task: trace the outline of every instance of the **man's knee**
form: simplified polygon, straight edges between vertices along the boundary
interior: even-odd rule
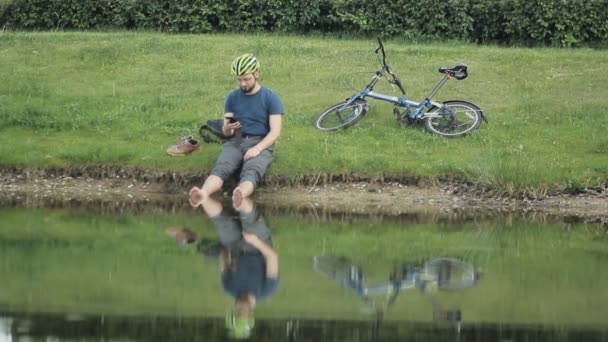
[[[251,183],[252,187],[255,189],[260,182],[261,182],[263,175],[250,171],[246,172],[242,172],[240,176],[239,183],[244,183],[248,182]]]
[[[259,160],[253,160],[244,164],[240,176],[240,182],[248,181],[252,182],[254,186],[257,186],[262,180],[268,168],[272,161],[272,159],[267,159],[265,160],[261,159]]]
[[[241,163],[236,163],[232,161],[224,160],[218,160],[218,161],[213,168],[209,174],[214,175],[220,178],[224,181],[226,181],[236,174],[241,167]]]

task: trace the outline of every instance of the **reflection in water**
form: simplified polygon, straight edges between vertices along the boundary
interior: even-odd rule
[[[216,257],[219,261],[221,281],[224,291],[235,299],[231,312],[226,316],[226,327],[230,335],[235,338],[248,338],[254,325],[254,310],[257,302],[266,299],[276,292],[279,281],[278,257],[272,246],[271,232],[264,218],[249,198],[244,198],[234,205],[236,215],[224,209],[222,203],[210,197],[201,202],[202,207],[213,223],[219,238],[219,242],[208,239],[198,239],[194,232],[185,228],[169,228],[165,231],[182,244],[194,243],[198,240],[197,249],[208,257]]]
[[[12,340],[11,327],[12,323],[12,319],[8,318],[0,317],[0,341],[10,341]]]
[[[473,265],[457,258],[447,257],[439,257],[420,263],[404,263],[398,267],[394,267],[386,282],[375,284],[369,284],[364,272],[360,267],[344,257],[328,256],[313,256],[313,268],[318,272],[332,279],[361,298],[371,313],[375,314],[376,327],[380,324],[389,307],[393,305],[398,296],[403,290],[412,289],[418,290],[433,307],[433,321],[447,322],[456,332],[460,332],[462,315],[459,307],[447,309],[431,295],[436,290],[462,290],[475,286],[480,278],[481,273],[477,271]],[[376,301],[378,297],[382,298],[380,304]]]
[[[390,322],[383,324],[383,331],[379,337],[367,337],[370,328],[367,323],[339,320],[332,321],[300,319],[296,322],[298,333],[289,335],[286,331],[295,322],[282,320],[264,320],[255,328],[261,332],[260,337],[252,336],[251,341],[323,341],[342,342],[365,341],[371,340],[391,342],[398,341],[434,341],[459,342],[516,341],[539,342],[570,341],[583,342],[604,341],[608,340],[608,333],[605,329],[601,330],[573,328],[553,330],[541,325],[502,325],[489,323],[469,325],[456,337],[440,327],[424,323]],[[64,315],[55,314],[5,313],[0,311],[0,322],[8,322],[6,334],[0,336],[1,342],[18,341],[139,341],[145,342],[154,341],[162,342],[226,341],[223,321],[219,319],[158,316],[135,317],[131,316],[105,316],[93,315],[84,317],[78,321],[68,321]]]
[[[204,208],[210,218],[192,210],[183,199],[178,210],[165,209],[137,215],[102,208],[103,215],[77,210],[0,208],[0,341],[226,341],[227,326],[233,336],[248,337],[250,341],[509,341],[608,341],[607,302],[608,273],[604,272],[608,253],[606,227],[572,223],[532,224],[518,216],[482,217],[449,222],[438,216],[366,216],[360,213],[310,216],[304,211],[272,211],[263,206],[234,208],[211,202]],[[255,237],[281,256],[281,291],[270,292],[261,306],[262,290],[255,290],[255,304],[249,298],[243,305],[244,317],[237,321],[237,290],[224,290],[224,275],[238,271],[247,248],[257,255],[257,269],[264,267],[260,281],[270,283],[266,277],[268,261],[258,248],[246,242],[241,230],[258,232]],[[164,234],[165,230],[186,248],[176,248]],[[266,222],[285,228],[271,235]],[[484,267],[484,279],[477,284],[478,268]],[[363,320],[357,309],[360,305],[369,310]],[[311,267],[311,258],[317,253],[317,269]],[[443,291],[474,286],[470,291]],[[321,270],[331,277],[325,280],[317,271]],[[461,258],[433,258],[444,254]],[[347,255],[347,259],[325,255]],[[235,280],[232,285],[246,284]]]
[[[555,212],[525,208],[499,207],[486,207],[466,206],[453,208],[442,206],[438,207],[430,206],[423,210],[408,208],[409,210],[390,212],[378,208],[361,211],[331,209],[313,204],[297,207],[287,207],[282,204],[272,203],[262,203],[265,212],[269,215],[287,215],[297,217],[310,222],[321,222],[344,223],[370,221],[376,222],[412,224],[421,223],[456,224],[474,221],[501,221],[513,224],[520,222],[536,222],[545,224],[566,222],[572,224],[581,224],[585,223],[600,224],[608,231],[608,218],[604,215],[567,214],[562,212]],[[183,197],[181,193],[177,197],[173,191],[160,197],[142,199],[135,197],[127,201],[109,198],[103,199],[89,199],[85,201],[74,200],[67,198],[50,198],[31,196],[4,197],[0,193],[0,207],[18,207],[68,209],[82,209],[92,213],[103,214],[122,214],[126,213],[135,214],[141,213],[150,214],[167,214],[190,213],[190,208],[184,205]]]

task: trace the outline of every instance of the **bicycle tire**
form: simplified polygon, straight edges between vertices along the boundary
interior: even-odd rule
[[[429,261],[424,265],[424,269],[427,274],[431,274],[437,282],[437,287],[442,290],[460,290],[472,287],[476,285],[478,281],[478,273],[474,265],[456,258],[444,257],[440,257]]]
[[[366,113],[368,111],[369,105],[366,100],[360,99],[351,103],[351,104],[340,110],[348,101],[344,101],[334,105],[326,109],[320,114],[316,118],[313,125],[316,129],[323,131],[336,131],[341,129],[345,129],[359,122]]]
[[[469,102],[458,100],[443,102],[443,107],[433,107],[424,115],[425,127],[428,132],[449,138],[462,137],[466,135],[479,127],[483,118],[483,112],[479,107]]]

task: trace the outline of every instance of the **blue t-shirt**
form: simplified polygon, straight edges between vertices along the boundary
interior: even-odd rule
[[[255,253],[240,254],[237,264],[236,270],[232,271],[226,271],[220,275],[224,291],[233,297],[237,298],[244,294],[249,293],[256,297],[258,301],[265,299],[273,294],[277,289],[280,278],[266,278],[265,258],[259,253]]]
[[[252,95],[248,95],[239,88],[231,92],[227,97],[225,103],[225,113],[229,112],[234,113],[235,119],[241,123],[241,134],[265,136],[270,131],[269,122],[269,116],[272,114],[283,114],[284,110],[283,105],[278,95],[277,95],[268,88],[262,87],[259,91]]]

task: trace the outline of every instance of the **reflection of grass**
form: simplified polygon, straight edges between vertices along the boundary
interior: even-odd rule
[[[11,282],[3,282],[2,289],[8,296],[0,300],[23,309],[36,311],[45,308],[59,311],[96,313],[113,312],[123,314],[153,312],[167,313],[178,312],[190,315],[199,315],[204,293],[222,293],[218,281],[208,281],[206,272],[216,275],[217,269],[203,270],[203,264],[193,251],[180,250],[163,234],[162,220],[156,222],[125,218],[96,218],[85,215],[66,213],[54,213],[41,211],[30,215],[36,219],[23,221],[24,217],[19,214],[2,215],[8,220],[2,228],[1,239],[3,260],[12,262],[5,264],[3,274],[11,274]],[[220,296],[210,296],[203,301],[218,314],[222,314],[227,304],[227,299]],[[27,303],[21,302],[19,298],[27,299]]]
[[[195,133],[205,119],[222,117],[224,95],[236,86],[228,71],[229,60],[243,51],[256,52],[262,62],[262,83],[280,93],[286,106],[285,126],[272,172],[292,177],[304,173],[352,173],[376,176],[422,175],[436,177],[452,174],[495,186],[507,193],[528,191],[541,194],[557,186],[573,188],[601,183],[608,172],[605,161],[608,96],[601,71],[608,67],[608,59],[602,51],[588,50],[523,49],[453,45],[386,42],[391,64],[403,80],[410,98],[416,100],[425,96],[439,78],[436,67],[462,61],[469,63],[470,77],[462,82],[451,81],[439,94],[438,100],[460,98],[476,103],[488,113],[491,123],[465,139],[446,140],[426,134],[421,128],[398,127],[392,118],[390,105],[374,101],[371,110],[361,123],[344,132],[325,134],[311,129],[312,118],[324,108],[342,100],[367,82],[376,65],[373,53],[373,40],[340,40],[328,38],[266,35],[165,35],[149,33],[4,33],[0,37],[2,49],[0,53],[0,165],[70,166],[88,162],[191,170],[210,169],[219,146],[208,146],[205,153],[178,161],[164,156],[164,150],[182,134]],[[391,87],[381,82],[375,90],[397,95]],[[46,144],[25,143],[31,136],[42,137]],[[54,156],[50,158],[30,158],[29,153]],[[99,150],[99,144],[108,146],[107,152]]]
[[[361,218],[347,223],[329,225],[286,216],[266,217],[273,230],[273,242],[280,257],[281,283],[278,293],[258,306],[259,317],[346,318],[363,319],[359,312],[364,302],[330,279],[315,272],[312,267],[312,255],[343,256],[360,266],[372,283],[387,281],[391,267],[444,255],[462,258],[481,268],[485,275],[479,285],[463,292],[431,294],[442,304],[460,306],[469,321],[518,322],[557,324],[592,324],[600,322],[606,313],[605,289],[608,284],[608,277],[603,271],[607,253],[602,229],[594,226],[557,224],[548,225],[513,222],[508,226],[500,223],[481,222],[450,226],[438,224],[411,224],[407,226],[389,221],[375,222]],[[93,216],[83,213],[63,211],[2,209],[0,213],[0,272],[3,276],[0,291],[1,309],[59,311],[90,313],[169,314],[189,316],[222,316],[232,302],[220,287],[217,260],[204,258],[191,247],[179,248],[162,230],[168,226],[181,225],[189,227],[205,238],[216,239],[216,232],[208,220],[200,215],[146,216]],[[415,291],[407,290],[398,299],[386,319],[430,320],[430,303]]]

